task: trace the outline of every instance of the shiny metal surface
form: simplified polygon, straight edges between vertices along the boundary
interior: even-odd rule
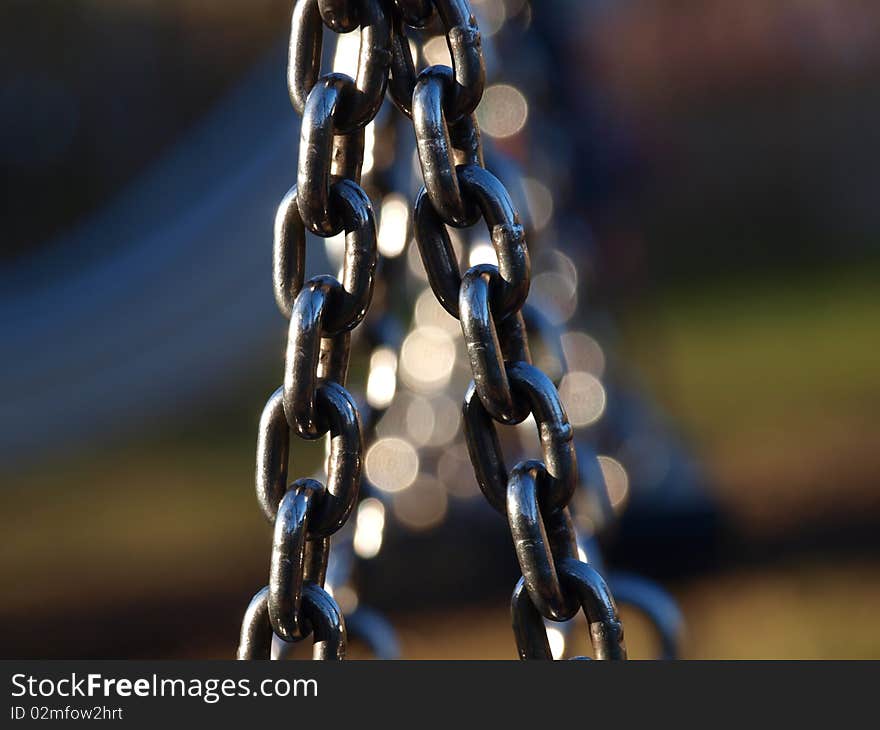
[[[462,330],[478,397],[491,416],[499,422],[513,424],[520,422],[529,414],[522,408],[523,404],[514,398],[506,372],[504,355],[491,309],[491,283],[499,275],[496,267],[486,264],[472,267],[462,279],[459,302]]]
[[[343,178],[330,187],[328,195],[345,233],[345,246],[341,290],[335,288],[323,328],[325,334],[330,335],[354,328],[362,321],[371,300],[377,263],[376,225],[371,203],[362,188],[351,180]],[[281,202],[276,217],[273,251],[273,284],[276,303],[284,315],[290,319],[296,297],[302,288],[304,277],[306,238],[304,225],[300,216],[297,186],[293,186]]]
[[[314,498],[323,490],[323,485],[313,480],[298,480],[288,490],[281,501],[275,523],[270,566],[268,612],[273,629],[278,636],[287,641],[292,641],[300,638],[307,633],[300,624],[301,620],[300,610],[306,565],[305,555],[306,551],[307,521]]]
[[[577,464],[572,439],[572,432],[555,387],[546,375],[526,361],[506,364],[506,372],[515,393],[530,414],[534,416],[540,439],[546,476],[542,490],[541,500],[548,510],[561,509],[568,504],[577,485]],[[509,472],[506,466],[498,438],[495,423],[480,399],[476,382],[472,382],[465,396],[463,415],[468,449],[480,488],[491,504],[501,512],[505,511]]]
[[[415,27],[422,27],[430,20],[433,10],[433,5],[431,0],[394,0],[394,4],[405,22],[409,25]]]
[[[352,0],[318,0],[318,6],[323,22],[332,30],[338,33],[346,33],[351,31],[358,27],[357,3]]]
[[[309,439],[317,438],[322,435],[315,403],[319,379],[318,366],[323,336],[323,321],[332,289],[341,285],[332,277],[322,275],[307,282],[295,301],[290,321],[284,372],[283,399],[284,409],[288,421],[299,436]]]
[[[304,282],[306,252],[306,240],[305,227],[300,214],[297,196],[297,188],[294,184],[283,198],[277,210],[274,225],[273,262],[273,287],[276,304],[284,316],[289,319],[291,315],[294,301]]]
[[[507,513],[515,550],[525,584],[532,602],[541,615],[556,621],[569,620],[576,612],[578,607],[576,602],[563,591],[557,572],[556,559],[577,558],[577,547],[571,521],[565,508],[550,511],[546,517],[541,512],[538,493],[540,481],[546,488],[547,474],[544,464],[539,461],[524,461],[513,468],[509,474],[507,496]]]
[[[622,625],[619,619],[614,601],[601,575],[590,566],[575,559],[566,558],[559,563],[560,576],[566,588],[575,595],[589,623],[591,642],[596,659],[611,660],[622,660],[627,658]],[[511,602],[512,622],[520,659],[539,659],[548,660],[553,659],[542,616],[532,602],[523,577],[516,585]]]
[[[530,279],[530,264],[524,229],[509,193],[499,179],[486,169],[474,164],[457,167],[457,177],[465,197],[478,207],[485,221],[498,262],[497,268],[500,275],[493,297],[495,318],[499,320],[520,311],[528,295]],[[431,203],[429,194],[419,193],[414,210],[415,237],[429,281],[439,301],[448,312],[458,319],[461,276],[458,260],[442,219]]]
[[[391,60],[391,23],[380,0],[359,0],[356,25],[361,29],[361,43],[356,80],[344,74],[329,74],[341,88],[342,99],[338,117],[334,116],[333,125],[338,134],[346,134],[364,126],[375,117],[384,97]],[[312,92],[321,75],[320,67],[323,38],[322,11],[329,28],[331,24],[344,23],[352,30],[353,17],[347,10],[351,2],[323,2],[319,4],[318,0],[302,0],[295,3],[292,17],[288,64],[288,88],[292,104],[299,114],[304,115],[308,97]],[[333,17],[333,8],[342,13]]]
[[[273,633],[268,613],[268,605],[269,587],[265,586],[251,600],[244,614],[237,653],[237,659],[241,660],[262,659],[268,659],[271,651]]]
[[[341,660],[345,658],[347,636],[344,621],[337,605],[325,590],[316,584],[309,582],[303,586],[301,610],[304,618],[310,628],[313,639],[313,658],[317,660]],[[270,659],[273,632],[268,613],[269,586],[263,588],[254,596],[245,612],[237,654],[238,660]]]
[[[287,487],[287,476],[289,453],[289,428],[283,408],[283,388],[279,387],[268,400],[262,412],[258,429],[255,482],[257,498],[265,516],[270,522],[274,522],[278,507]]]
[[[299,155],[297,182],[299,207],[302,218],[307,228],[317,235],[327,237],[337,234],[342,228],[342,222],[330,214],[330,203],[331,167],[336,136],[335,118],[348,77],[343,74],[334,73],[320,78],[310,92],[303,113],[300,138],[300,148],[309,152]]]
[[[479,213],[473,205],[468,206],[462,196],[457,175],[456,164],[483,164],[478,127],[473,116],[465,116],[453,127],[456,131],[454,143],[445,113],[444,102],[454,81],[450,68],[441,66],[433,66],[424,70],[418,77],[412,96],[412,112],[419,159],[426,190],[434,208],[443,221],[451,225],[463,226],[472,224],[478,220]]]
[[[624,639],[624,628],[618,616],[616,605],[607,584],[600,574],[592,566],[571,558],[565,558],[559,562],[558,567],[564,587],[576,594],[589,623],[591,639],[597,659],[621,660],[627,657]]]
[[[309,535],[328,537],[340,529],[347,520],[356,502],[361,482],[363,446],[360,420],[356,404],[351,394],[337,382],[329,381],[323,383],[318,392],[318,411],[323,414],[322,421],[330,435],[330,445],[326,468],[327,478],[327,487],[317,498],[313,517],[309,524]]]
[[[485,82],[485,70],[480,32],[474,15],[467,0],[434,0],[433,4],[438,11],[443,27],[452,62],[452,71],[454,82],[446,101],[447,120],[453,122],[472,113],[480,102]],[[392,58],[392,77],[396,80],[390,87],[392,97],[400,110],[411,116],[413,93],[416,83],[413,60],[403,22],[395,23],[395,32],[400,38]],[[417,7],[414,13],[407,13],[408,17],[419,12]]]

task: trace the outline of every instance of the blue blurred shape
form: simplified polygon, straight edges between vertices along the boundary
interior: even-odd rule
[[[284,48],[278,48],[253,70],[191,133],[95,216],[30,257],[0,270],[0,357],[3,367],[0,407],[0,467],[17,468],[41,457],[136,434],[146,421],[177,414],[219,396],[261,358],[280,348],[284,324],[274,305],[271,287],[271,240],[275,206],[294,179],[298,120],[286,97]]]

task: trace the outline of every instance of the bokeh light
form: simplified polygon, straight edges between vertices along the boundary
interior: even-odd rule
[[[595,423],[603,414],[606,404],[606,394],[602,383],[592,374],[585,371],[575,370],[565,374],[559,386],[559,394],[567,413],[571,426],[582,427]]]
[[[393,494],[392,506],[395,517],[408,528],[414,531],[420,531],[427,530],[441,523],[446,515],[448,501],[446,491],[442,483],[433,476],[423,474],[405,491]]]
[[[406,245],[409,222],[409,203],[402,195],[393,193],[385,196],[382,202],[379,219],[378,242],[379,253],[388,258],[398,257],[403,251]]]
[[[367,450],[365,461],[365,468],[368,479],[378,488],[386,492],[395,492],[406,489],[415,481],[419,471],[419,457],[417,451],[409,441],[395,437],[378,438]]]
[[[414,309],[414,322],[419,327],[437,327],[444,330],[453,337],[460,336],[461,332],[459,321],[446,311],[439,302],[432,290],[429,288],[422,291],[417,297]]]
[[[610,502],[616,511],[620,510],[625,506],[629,493],[629,477],[627,472],[623,465],[617,460],[609,456],[604,455],[600,455],[598,459],[603,475]]]
[[[371,353],[366,390],[367,403],[374,408],[381,409],[387,408],[393,400],[396,390],[398,355],[391,347],[378,347]]]
[[[358,507],[355,522],[355,531],[353,541],[353,549],[358,556],[364,559],[374,558],[379,553],[382,544],[385,521],[385,507],[381,501],[372,496],[361,501]]]
[[[400,370],[404,381],[416,391],[432,391],[443,387],[448,383],[455,365],[456,353],[455,343],[448,332],[438,327],[420,327],[407,335],[401,348]]]
[[[479,240],[471,248],[469,255],[468,262],[471,267],[482,264],[489,264],[497,266],[497,255],[491,243],[484,240]]]
[[[546,631],[547,637],[553,659],[561,659],[565,653],[566,639],[565,635],[562,630],[554,626],[547,626]]]
[[[573,330],[564,333],[561,338],[562,349],[569,369],[585,371],[591,373],[599,379],[603,376],[606,364],[604,351],[597,341],[584,331]]]
[[[481,103],[477,110],[477,115],[482,132],[491,137],[498,138],[505,138],[513,136],[522,130],[526,123],[528,115],[528,105],[522,93],[514,87],[506,84],[496,84],[485,89]]]
[[[529,215],[533,226],[536,231],[541,231],[547,226],[553,215],[554,207],[552,194],[549,188],[538,179],[527,177],[522,180],[525,189]]]

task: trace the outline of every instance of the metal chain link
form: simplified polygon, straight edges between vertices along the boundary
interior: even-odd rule
[[[445,31],[453,67],[431,66],[414,78],[408,55],[393,56],[391,92],[399,108],[413,119],[419,161],[424,183],[414,208],[415,239],[431,286],[440,304],[460,322],[474,378],[462,406],[468,449],[478,482],[489,503],[507,516],[522,575],[512,601],[514,631],[521,658],[551,658],[542,617],[555,621],[567,621],[581,608],[588,619],[596,658],[625,659],[622,624],[608,586],[597,571],[578,560],[576,538],[567,507],[576,487],[578,475],[572,430],[554,383],[531,362],[522,311],[529,291],[530,264],[524,228],[504,183],[483,167],[478,124],[472,113],[481,98],[485,78],[477,23],[466,2],[435,2]],[[463,277],[445,225],[463,229],[482,218],[488,229],[498,263],[472,266]],[[531,414],[538,427],[543,461],[526,460],[507,470],[494,423],[516,425]],[[408,49],[404,22],[399,16],[393,27],[395,49]],[[411,88],[410,104],[401,92]]]
[[[361,482],[363,439],[357,404],[345,386],[350,352],[350,331],[364,319],[372,297],[377,259],[376,225],[372,205],[359,183],[364,153],[364,126],[375,117],[385,94],[391,58],[391,37],[387,3],[377,0],[353,2],[298,0],[292,14],[288,83],[291,101],[302,120],[297,182],[284,197],[276,214],[273,256],[273,287],[278,308],[290,320],[283,384],[269,399],[261,417],[257,446],[256,491],[261,510],[274,525],[269,584],[253,597],[243,620],[238,658],[270,658],[273,633],[288,643],[313,635],[315,659],[343,659],[347,634],[341,610],[324,588],[331,536],[345,524],[356,502]],[[300,479],[287,486],[290,430],[307,441],[330,435],[326,485],[312,479]],[[360,27],[361,45],[357,79],[335,72],[319,75],[324,24],[340,33]],[[345,231],[345,255],[341,282],[327,274],[304,281],[306,229],[324,238]]]
[[[485,74],[478,23],[465,0],[296,0],[292,16],[288,84],[292,105],[303,116],[297,180],[280,204],[275,223],[273,286],[279,309],[290,321],[283,385],[270,397],[262,415],[258,440],[256,482],[259,505],[275,526],[269,584],[253,597],[242,626],[239,658],[269,657],[273,633],[288,642],[314,635],[314,658],[344,658],[346,631],[341,611],[322,586],[326,575],[330,536],[344,525],[356,502],[361,479],[363,439],[357,405],[345,386],[352,330],[363,320],[371,300],[377,261],[376,226],[371,202],[359,184],[364,152],[364,128],[380,109],[387,85],[396,106],[413,121],[423,185],[413,212],[414,234],[430,284],[440,304],[460,321],[473,375],[463,408],[467,443],[477,480],[487,500],[507,517],[523,576],[512,599],[513,625],[521,658],[550,658],[542,617],[565,622],[581,609],[587,615],[596,658],[624,659],[623,629],[606,583],[597,571],[577,559],[577,540],[567,509],[579,479],[572,430],[554,384],[531,360],[522,312],[529,291],[530,265],[524,227],[504,183],[485,168],[475,110],[482,96]],[[290,429],[308,441],[330,433],[326,486],[309,478],[286,484]],[[304,282],[306,229],[323,238],[346,232],[342,282],[326,274]],[[539,431],[543,461],[527,460],[507,470],[494,423],[516,425],[532,415]],[[453,66],[431,66],[416,74],[406,30],[428,25],[436,8]],[[356,79],[337,72],[320,75],[324,26],[339,33],[360,29],[360,53]],[[484,219],[498,262],[473,266],[463,276],[446,227],[465,228]]]
[[[400,657],[400,648],[394,629],[381,613],[364,605],[359,598],[356,586],[359,561],[365,559],[355,548],[360,520],[349,521],[334,539],[334,547],[328,564],[326,582],[328,591],[346,601],[341,603],[349,639],[361,641],[374,657],[380,659],[395,659]],[[377,271],[377,287],[370,309],[369,317],[357,331],[361,341],[361,349],[367,351],[369,363],[363,396],[359,401],[364,445],[367,450],[376,437],[376,428],[392,399],[377,400],[370,391],[369,385],[377,368],[386,372],[378,374],[388,387],[386,353],[398,351],[401,339],[401,327],[393,311],[389,309],[389,290],[399,272],[399,261],[385,257],[380,249]],[[372,146],[372,167],[364,171],[363,185],[377,202],[377,209],[383,211],[392,191],[389,170],[395,159],[395,150],[387,144],[378,150],[374,142]],[[381,509],[384,513],[386,497],[364,477],[358,499],[358,515]],[[372,138],[395,138],[393,114],[379,114],[373,122]],[[380,546],[385,527],[383,519],[380,527],[373,519],[369,528]],[[284,657],[290,645],[280,645],[278,654]],[[378,553],[377,548],[368,557],[375,558]],[[399,234],[404,241],[407,233],[403,231]]]

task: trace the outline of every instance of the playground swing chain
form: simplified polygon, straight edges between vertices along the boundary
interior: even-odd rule
[[[524,228],[507,188],[485,167],[476,113],[486,82],[480,34],[468,0],[296,0],[292,16],[287,85],[292,103],[302,120],[297,179],[277,209],[273,258],[273,281],[276,303],[289,324],[283,383],[266,402],[259,424],[255,491],[262,511],[274,527],[268,584],[253,597],[243,618],[238,658],[269,659],[274,635],[288,643],[312,638],[315,659],[344,659],[347,633],[342,611],[325,587],[331,536],[344,526],[358,500],[365,443],[358,406],[346,387],[352,330],[363,321],[371,302],[378,259],[376,225],[372,203],[361,186],[365,128],[378,114],[387,90],[398,110],[412,120],[423,184],[412,213],[415,240],[433,293],[444,309],[459,320],[473,377],[462,410],[466,439],[475,477],[485,498],[508,522],[521,572],[511,603],[515,641],[521,659],[552,659],[544,621],[565,622],[582,610],[587,619],[595,659],[626,659],[623,629],[611,592],[599,571],[579,558],[577,538],[568,508],[579,479],[572,429],[553,381],[532,363],[523,311],[530,288],[530,266]],[[342,280],[324,274],[304,282],[306,230],[325,238],[345,232]],[[446,226],[463,229],[483,218],[499,263],[473,265],[463,276]],[[329,437],[325,483],[301,477],[288,484],[290,431],[306,440]],[[320,74],[324,26],[338,33],[361,31],[356,79],[336,72]],[[416,72],[406,28],[421,28],[440,19],[453,66],[434,65]],[[542,453],[507,468],[495,423],[515,426],[533,415]]]

